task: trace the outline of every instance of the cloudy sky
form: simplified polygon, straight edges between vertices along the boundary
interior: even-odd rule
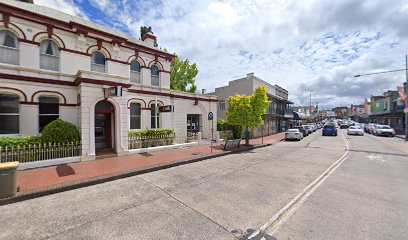
[[[357,78],[350,77],[357,74],[405,68],[405,55],[408,51],[408,2],[403,0],[271,0],[224,0],[220,1],[202,0],[179,1],[175,0],[119,0],[115,1],[101,0],[34,0],[38,4],[48,6],[106,25],[116,28],[138,37],[141,24],[151,26],[158,39],[159,46],[197,63],[199,71],[196,82],[199,89],[204,88],[211,92],[216,87],[225,85],[228,81],[242,77],[251,72],[262,79],[272,84],[277,84],[289,90],[290,99],[297,105],[303,104],[308,105],[310,92],[314,102],[319,101],[319,106],[328,107],[362,102],[367,96],[380,94],[388,89],[396,89],[396,85],[401,85],[405,78],[404,72]]]

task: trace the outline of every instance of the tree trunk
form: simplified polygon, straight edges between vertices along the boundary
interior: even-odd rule
[[[250,127],[246,126],[245,139],[245,145],[249,145],[249,128]]]

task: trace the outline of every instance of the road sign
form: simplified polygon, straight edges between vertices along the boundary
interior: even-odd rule
[[[208,120],[213,120],[213,112],[209,112],[208,115]]]
[[[160,106],[159,108],[159,112],[174,112],[174,107],[171,105],[166,105],[164,106]]]
[[[408,108],[405,108],[404,111],[404,113],[408,113]]]

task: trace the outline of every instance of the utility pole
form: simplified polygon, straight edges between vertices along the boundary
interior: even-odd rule
[[[312,97],[311,96],[312,96],[310,91],[310,100],[309,108],[310,118],[312,118]]]
[[[408,97],[407,99],[408,91],[408,55],[405,56],[406,64],[405,70],[406,74],[406,79],[404,92],[405,94],[405,107],[404,111],[405,117],[405,141],[408,141],[408,111],[407,113],[408,105]]]

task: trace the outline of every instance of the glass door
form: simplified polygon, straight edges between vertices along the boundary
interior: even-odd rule
[[[108,132],[107,115],[109,114],[101,113],[96,113],[95,116],[95,148],[98,149],[102,149],[107,148],[108,144],[108,140],[107,138]]]

